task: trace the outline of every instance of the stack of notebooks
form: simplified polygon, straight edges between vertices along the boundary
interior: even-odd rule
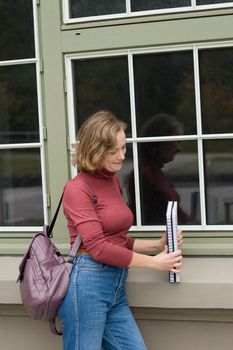
[[[167,211],[166,213],[167,233],[168,245],[168,249],[169,253],[172,252],[176,251],[178,249],[177,236],[177,202],[175,201],[168,201]],[[180,277],[179,273],[169,272],[169,282],[173,283],[178,282],[180,282]]]

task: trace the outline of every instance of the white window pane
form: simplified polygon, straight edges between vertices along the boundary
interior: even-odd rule
[[[224,3],[232,2],[232,0],[196,0],[196,4],[199,5],[215,4],[219,4]]]
[[[108,0],[70,0],[70,8],[71,18],[76,18],[94,16],[108,15],[111,14],[124,13],[126,10],[125,0],[112,1]]]
[[[122,169],[117,174],[120,179],[123,191],[123,194],[126,202],[128,203],[130,199],[129,197],[128,184],[128,180],[131,173],[133,169],[133,161],[132,144],[127,144],[127,150],[125,159],[123,165]]]
[[[166,211],[168,200],[175,200],[179,202],[178,217],[178,224],[200,224],[200,218],[194,218],[193,213],[193,196],[199,189],[198,164],[196,143],[193,141],[183,141],[181,144],[176,141],[167,141],[163,142],[138,143],[139,161],[139,180],[141,203],[141,216],[143,225],[165,225],[166,221]],[[129,186],[130,206],[135,215],[135,193],[132,173],[129,179]]]
[[[0,150],[0,226],[38,226],[43,225],[43,210],[42,193],[41,178],[40,155],[40,151],[36,149],[26,150],[19,149],[17,150]]]
[[[217,149],[212,140],[203,141],[204,159],[204,176],[204,185],[205,193],[200,195],[199,175],[203,181],[203,173],[199,174],[199,165],[202,158],[198,160],[197,139],[202,136],[200,128],[197,136],[197,122],[195,96],[194,72],[193,51],[189,50],[168,52],[133,54],[133,66],[134,82],[136,121],[138,161],[133,160],[132,144],[128,144],[128,151],[124,166],[119,174],[123,187],[124,196],[134,215],[134,225],[137,221],[136,213],[135,192],[140,195],[141,223],[144,227],[153,225],[158,226],[165,225],[166,211],[168,200],[177,200],[179,204],[178,223],[184,225],[196,225],[205,224],[201,222],[200,207],[200,197],[204,198],[206,210],[206,225],[219,224],[232,224],[233,199],[230,195],[232,187],[232,152],[227,151],[233,149],[232,140],[216,140],[220,152],[224,159],[224,164],[218,165],[218,174],[214,181],[220,181],[216,189],[212,182],[210,163],[218,164],[218,155]],[[129,125],[127,136],[132,137],[130,107],[128,62],[126,56],[111,56],[77,59],[73,61],[73,73],[76,122],[77,129],[87,116],[101,109],[108,109],[112,111]],[[231,47],[199,49],[200,88],[201,98],[201,114],[197,116],[202,119],[202,132],[232,132],[233,122],[230,106],[230,98],[227,94],[229,90],[232,96],[231,68],[233,59]],[[228,96],[218,108],[217,89],[221,85],[221,92]],[[215,123],[213,117],[220,109],[224,111],[225,118]],[[197,140],[176,140],[173,136],[192,135]],[[138,164],[137,174],[139,179],[135,189],[135,170],[132,164]],[[153,141],[145,142],[137,139],[137,137],[154,137]],[[156,140],[160,136],[167,137],[166,141]],[[215,87],[209,91],[210,86]]]
[[[142,137],[143,128],[144,124],[154,115],[161,113],[166,113],[174,115],[183,125],[185,134],[196,134],[196,115],[195,104],[194,81],[193,56],[192,51],[185,51],[183,52],[176,52],[140,55],[135,55],[133,60],[134,64],[135,97],[136,103],[137,127],[137,135]]]
[[[233,224],[233,140],[229,140],[209,140],[204,142],[205,175],[206,193],[206,202],[207,224]]]
[[[103,109],[112,111],[120,119],[128,124],[127,132],[127,136],[131,135],[130,112],[130,108],[128,68],[128,64],[127,57],[114,57],[77,60],[73,61],[73,68],[75,92],[74,96],[76,109],[76,124],[78,126],[91,114]]]
[[[201,97],[202,123],[203,133],[226,133],[233,132],[233,106],[232,102],[233,90],[233,47],[227,48],[220,48],[201,50],[199,52],[200,79]]]
[[[12,1],[0,1],[0,47],[1,47],[0,54],[0,60],[10,60],[35,57],[34,42],[33,14],[32,1],[26,0],[16,0]]]
[[[140,11],[158,9],[163,9],[170,8],[183,7],[190,6],[191,4],[191,0],[144,0],[146,1],[138,0],[131,0],[131,10],[134,11]]]
[[[0,143],[18,143],[27,142],[27,143],[39,141],[38,107],[37,98],[36,73],[36,68],[34,64],[27,64],[22,65],[0,66],[1,85],[0,90]]]

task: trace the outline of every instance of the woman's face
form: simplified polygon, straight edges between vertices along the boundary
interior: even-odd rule
[[[116,145],[114,149],[108,150],[105,154],[102,165],[102,167],[111,172],[115,172],[120,170],[122,168],[123,160],[125,159],[126,149],[126,138],[125,133],[123,129],[122,129],[117,133],[116,138]]]

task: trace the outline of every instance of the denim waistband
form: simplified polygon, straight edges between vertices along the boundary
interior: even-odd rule
[[[76,256],[74,263],[74,265],[77,265],[79,270],[81,271],[85,270],[96,271],[107,271],[119,274],[123,273],[127,275],[128,269],[127,267],[123,267],[115,266],[97,261],[93,259],[91,255],[85,253],[81,253]]]

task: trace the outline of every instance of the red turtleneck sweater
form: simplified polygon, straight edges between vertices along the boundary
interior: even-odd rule
[[[134,239],[126,236],[133,221],[133,215],[124,200],[118,178],[114,174],[105,170],[92,174],[81,172],[74,178],[69,181],[65,186],[62,204],[64,209],[64,213],[67,218],[71,244],[73,243],[78,233],[82,241],[82,245],[95,260],[112,265],[117,266],[127,267],[132,259]],[[93,202],[93,194],[97,199],[96,205]]]

